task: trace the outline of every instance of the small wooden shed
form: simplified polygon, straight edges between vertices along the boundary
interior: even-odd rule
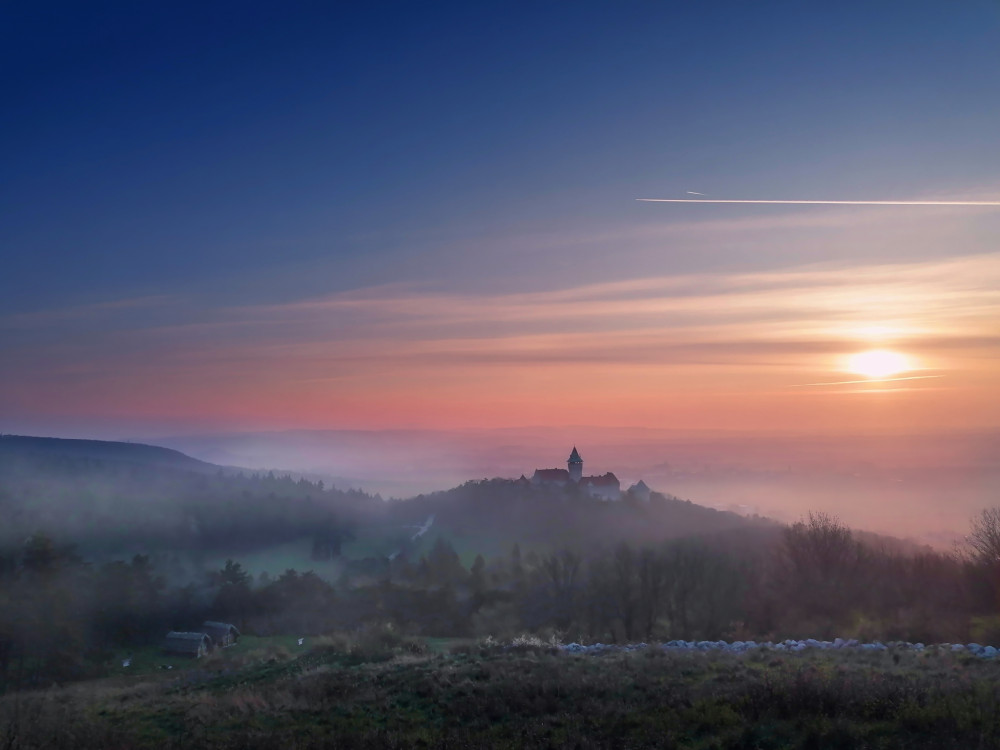
[[[214,621],[205,621],[202,626],[202,631],[209,636],[214,646],[224,648],[235,644],[241,635],[239,630],[234,625],[226,623]]]
[[[211,637],[204,633],[170,631],[166,636],[163,647],[163,651],[169,654],[190,656],[196,658],[200,658],[208,654],[213,648]]]

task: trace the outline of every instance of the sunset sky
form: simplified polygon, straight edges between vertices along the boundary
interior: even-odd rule
[[[0,115],[0,432],[106,437],[299,428],[456,428],[571,424],[827,434],[873,431],[926,433],[1000,429],[1000,206],[876,206],[647,203],[638,198],[1000,201],[1000,4],[990,0],[951,3],[906,1],[870,3],[198,3],[20,3],[0,10],[3,105]],[[849,357],[871,350],[890,352],[860,362]]]

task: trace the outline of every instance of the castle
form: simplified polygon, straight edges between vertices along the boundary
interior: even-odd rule
[[[583,476],[583,460],[575,446],[574,446],[567,462],[567,469],[537,469],[530,480],[531,486],[566,486],[573,483],[579,486],[591,497],[607,500],[619,500],[621,496],[620,480],[611,472],[598,476]]]

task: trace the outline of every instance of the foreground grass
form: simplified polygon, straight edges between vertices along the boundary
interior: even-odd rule
[[[165,678],[175,678],[182,672],[193,669],[241,669],[252,663],[273,658],[285,658],[303,653],[309,649],[298,645],[298,638],[291,636],[258,637],[244,634],[236,645],[216,651],[206,659],[194,660],[190,656],[166,654],[159,645],[119,650],[106,666],[107,675],[119,677],[130,677],[156,675],[166,671]],[[129,667],[124,667],[123,661],[129,659]]]
[[[306,654],[281,658],[273,655],[235,667],[193,668],[172,679],[109,680],[0,699],[0,748],[156,748],[459,747],[895,748],[1000,748],[1000,664],[937,653],[690,654],[647,651],[574,656],[541,648],[516,651],[461,649],[471,653],[406,653],[377,648],[362,650],[332,641]]]

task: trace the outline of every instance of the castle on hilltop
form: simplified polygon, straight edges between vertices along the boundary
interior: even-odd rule
[[[607,500],[619,500],[621,496],[620,482],[613,472],[598,476],[583,476],[583,459],[574,445],[567,462],[567,469],[536,469],[533,475],[529,481],[532,486],[554,486],[563,487],[572,483],[577,485],[592,497]]]

